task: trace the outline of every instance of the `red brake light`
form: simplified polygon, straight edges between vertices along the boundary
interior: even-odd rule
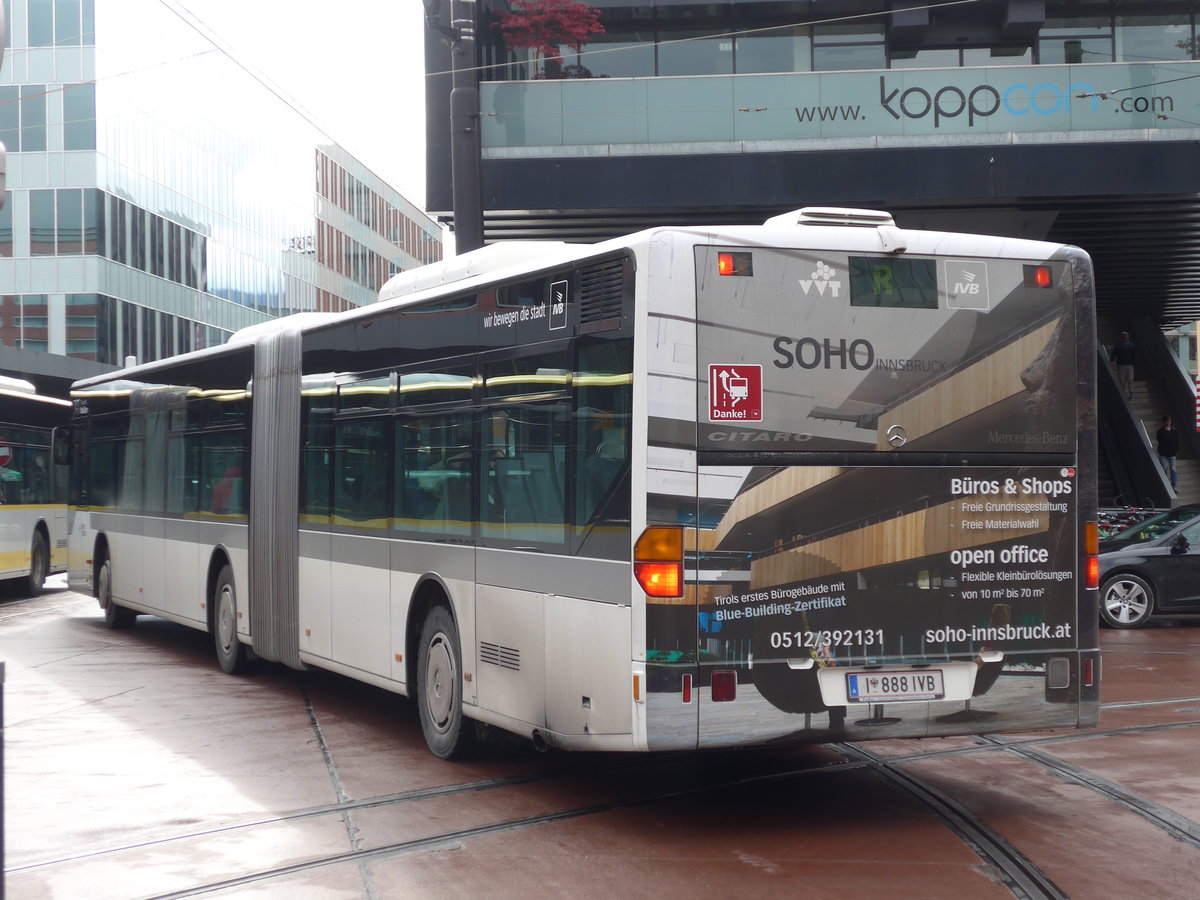
[[[1027,287],[1048,288],[1052,287],[1052,275],[1050,267],[1046,266],[1030,265],[1024,265],[1024,285]]]
[[[645,593],[649,596],[659,598],[682,598],[682,564],[668,563],[647,563],[635,562],[635,576]]]
[[[749,276],[753,274],[752,267],[752,254],[748,252],[719,252],[718,257],[718,274],[722,276]]]
[[[1099,562],[1098,558],[1099,548],[1099,537],[1098,524],[1094,522],[1088,522],[1085,526],[1085,556],[1086,560],[1085,579],[1085,589],[1098,589],[1099,577]]]

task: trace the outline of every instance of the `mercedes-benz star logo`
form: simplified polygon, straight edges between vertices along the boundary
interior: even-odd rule
[[[887,432],[887,441],[892,448],[899,448],[906,444],[908,438],[905,429],[900,425],[891,425]]]

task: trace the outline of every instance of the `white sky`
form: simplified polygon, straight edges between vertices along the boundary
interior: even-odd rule
[[[164,0],[164,5],[179,9],[201,23],[241,60],[263,74],[308,113],[330,137],[421,208],[425,205],[423,4],[417,0]]]

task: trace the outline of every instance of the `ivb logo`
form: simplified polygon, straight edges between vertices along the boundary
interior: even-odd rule
[[[739,421],[762,421],[762,365],[745,365],[709,364],[709,421],[714,422]]]
[[[943,284],[948,285],[947,306],[951,309],[964,309],[985,311],[990,308],[987,265],[984,261],[944,260]]]
[[[976,295],[980,293],[980,284],[975,282],[975,275],[970,272],[964,272],[962,277],[964,281],[955,283],[953,290],[954,294],[967,294]]]

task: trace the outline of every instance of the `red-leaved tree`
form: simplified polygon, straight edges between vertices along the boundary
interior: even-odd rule
[[[509,48],[525,48],[533,51],[535,70],[541,67],[542,59],[561,61],[559,48],[564,45],[573,49],[578,54],[592,36],[604,33],[599,11],[578,0],[512,0],[511,11],[498,13],[495,27],[501,32]]]

